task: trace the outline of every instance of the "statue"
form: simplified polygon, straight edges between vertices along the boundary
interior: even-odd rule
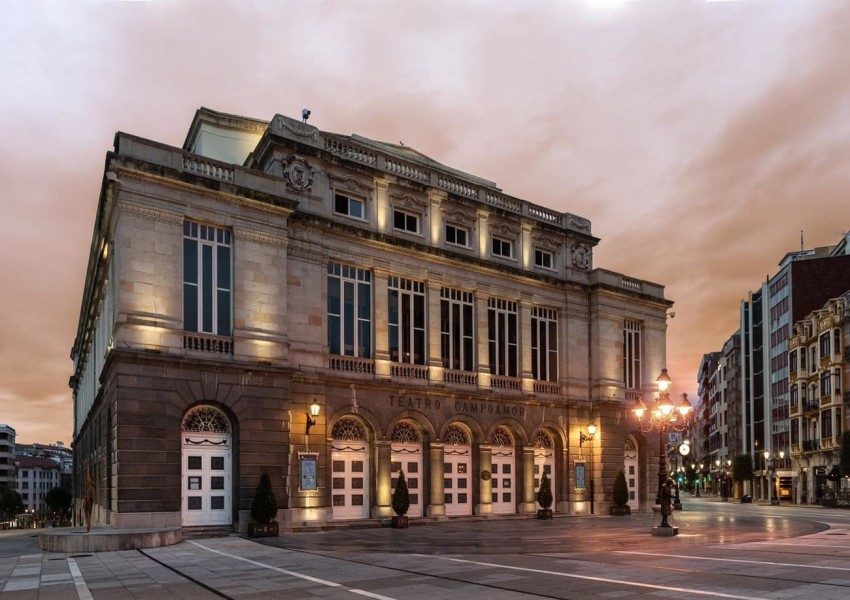
[[[94,482],[91,472],[90,465],[86,469],[83,504],[84,519],[85,519],[87,533],[90,532],[91,524],[91,519],[93,504]]]

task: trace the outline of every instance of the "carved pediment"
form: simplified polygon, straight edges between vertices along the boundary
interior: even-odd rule
[[[424,212],[428,205],[427,200],[417,198],[409,194],[402,194],[390,193],[389,196],[394,207],[405,208],[417,211],[418,212]]]
[[[367,182],[362,179],[349,174],[335,174],[329,173],[328,176],[332,183],[334,188],[341,189],[346,189],[354,192],[367,193],[374,188],[374,187],[371,181]]]
[[[504,222],[496,222],[491,224],[491,233],[498,236],[514,239],[518,238],[520,232],[519,228]]]
[[[475,216],[469,214],[459,209],[443,208],[441,210],[446,221],[457,223],[464,226],[470,227],[476,222]]]
[[[559,246],[559,244],[550,238],[546,236],[536,235],[532,235],[532,241],[535,246],[541,248],[553,251],[553,252],[557,250]]]

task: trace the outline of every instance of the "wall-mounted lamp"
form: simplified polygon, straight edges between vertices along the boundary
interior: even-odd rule
[[[317,401],[314,400],[310,406],[310,411],[307,415],[306,428],[306,434],[309,435],[310,429],[313,425],[314,427],[317,423],[317,418],[319,414],[320,410],[320,406]]]
[[[594,438],[596,432],[596,428],[595,424],[590,423],[587,427],[588,434],[580,431],[580,449],[585,442],[592,442]]]

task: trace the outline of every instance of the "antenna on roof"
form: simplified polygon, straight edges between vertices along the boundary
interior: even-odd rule
[[[800,251],[803,252],[804,248],[804,241],[803,234],[803,230],[801,230],[800,235]]]
[[[302,110],[302,122],[306,124],[311,114],[310,110],[306,108],[305,108],[303,109]]]

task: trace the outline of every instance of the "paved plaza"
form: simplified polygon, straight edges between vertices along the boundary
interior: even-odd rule
[[[850,597],[850,511],[734,504],[705,499],[688,499],[685,509],[674,516],[682,534],[672,539],[649,536],[652,515],[563,517],[548,521],[525,519],[443,522],[395,530],[387,527],[338,529],[289,535],[260,542],[236,536],[191,540],[172,546],[142,550],[70,555],[39,552],[33,532],[0,532],[0,590],[3,600],[117,600],[134,598],[175,599],[234,598],[339,599],[361,597],[389,600],[429,599],[620,598],[801,598],[834,599]]]

